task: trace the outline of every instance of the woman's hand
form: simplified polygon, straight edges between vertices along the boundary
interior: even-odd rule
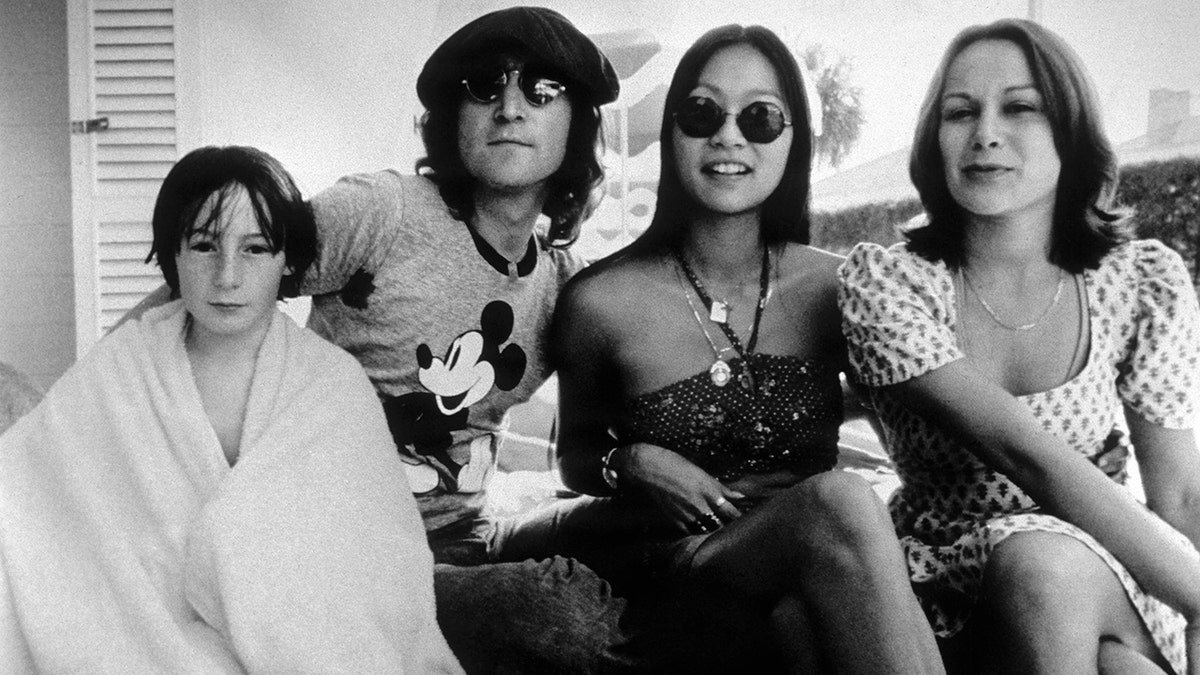
[[[781,470],[772,472],[746,475],[727,485],[727,488],[744,495],[746,499],[753,503],[760,503],[796,485],[802,480],[801,476],[790,470]]]
[[[1128,462],[1131,455],[1129,438],[1122,429],[1116,426],[1106,439],[1100,451],[1089,458],[1091,462],[1101,469],[1107,476],[1120,484],[1124,484],[1128,478]]]
[[[666,518],[683,532],[694,534],[714,531],[722,525],[740,517],[741,513],[731,501],[745,497],[740,492],[726,487],[702,469],[673,451],[646,443],[635,443],[618,449],[612,457],[623,488],[642,494],[659,506]]]

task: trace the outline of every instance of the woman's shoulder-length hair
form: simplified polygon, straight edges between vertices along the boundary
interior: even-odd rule
[[[946,50],[922,104],[910,157],[909,171],[927,214],[926,224],[905,233],[909,248],[929,260],[940,260],[955,268],[963,263],[964,252],[962,211],[949,192],[938,136],[941,119],[941,100],[949,68],[956,57],[972,44],[984,40],[1010,41],[1021,49],[1043,100],[1061,165],[1056,194],[1049,259],[1072,273],[1095,267],[1109,251],[1129,238],[1126,224],[1129,211],[1115,205],[1118,177],[1117,158],[1103,130],[1097,96],[1080,59],[1061,37],[1038,24],[1020,19],[1007,19],[968,28],[958,34]]]

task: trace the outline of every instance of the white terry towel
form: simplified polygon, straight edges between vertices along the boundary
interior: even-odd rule
[[[0,671],[137,673],[250,672],[461,672],[436,624],[431,557],[416,507],[373,389],[356,361],[277,312],[262,346],[253,378],[238,462],[231,469],[201,406],[183,344],[185,310],[178,301],[155,309],[111,334],[52,387],[42,404],[0,438]]]

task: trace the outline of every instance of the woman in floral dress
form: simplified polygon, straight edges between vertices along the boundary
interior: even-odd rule
[[[840,299],[853,370],[869,390],[903,483],[890,505],[916,590],[939,638],[950,670],[1014,672],[1200,672],[1200,637],[1195,627],[1200,599],[1200,459],[1194,434],[1200,354],[1200,313],[1191,280],[1180,257],[1157,241],[1130,241],[1123,227],[1126,213],[1114,206],[1117,161],[1101,129],[1097,102],[1078,59],[1062,39],[1030,21],[1007,20],[963,31],[949,47],[923,105],[909,168],[929,218],[893,248],[860,244],[842,265]],[[1088,460],[1127,437],[1142,468],[1145,505]]]

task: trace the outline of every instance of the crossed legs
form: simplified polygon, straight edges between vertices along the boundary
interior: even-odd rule
[[[771,622],[794,672],[901,673],[934,673],[943,671],[935,640],[910,586],[906,565],[888,514],[868,483],[855,475],[836,471],[814,476],[718,531],[698,549],[691,572],[695,582],[719,586],[766,603],[771,609]]]

